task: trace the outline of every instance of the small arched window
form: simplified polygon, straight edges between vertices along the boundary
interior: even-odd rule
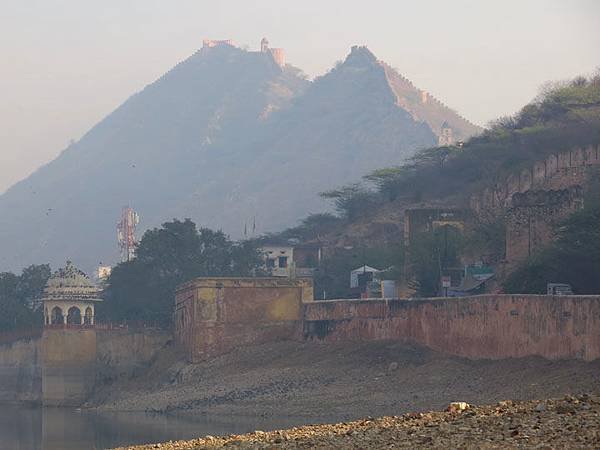
[[[67,324],[74,325],[81,325],[81,312],[79,308],[75,306],[74,306],[70,308],[69,307],[67,318]]]
[[[63,324],[64,322],[63,312],[61,308],[57,306],[56,306],[52,309],[51,316],[51,324],[55,325],[58,324]]]

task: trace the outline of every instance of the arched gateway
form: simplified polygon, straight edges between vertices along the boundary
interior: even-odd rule
[[[44,320],[45,326],[83,326],[90,327],[94,325],[95,303],[102,301],[99,297],[99,290],[89,279],[86,274],[75,267],[71,262],[67,261],[65,268],[60,269],[51,276],[46,285],[42,299],[44,306]]]

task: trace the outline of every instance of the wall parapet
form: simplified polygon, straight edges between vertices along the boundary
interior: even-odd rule
[[[491,295],[472,296],[474,297],[450,298],[355,300],[320,301],[304,305],[303,339],[329,342],[361,340],[398,340],[419,344],[441,352],[476,359],[496,359],[513,358],[537,355],[550,359],[575,359],[592,360],[600,358],[600,296]]]
[[[600,145],[589,145],[581,147],[576,147],[566,151],[553,153],[544,159],[532,163],[529,167],[521,169],[518,173],[508,175],[501,181],[493,186],[487,187],[470,198],[471,207],[475,212],[504,210],[512,206],[512,198],[515,193],[523,193],[532,189],[545,190],[561,190],[576,186],[584,186],[589,166],[600,166]]]
[[[188,360],[195,362],[230,351],[242,345],[296,338],[302,319],[302,304],[313,300],[313,291],[312,278],[257,277],[253,278],[224,277],[201,277],[184,284],[176,290],[175,303],[175,339],[186,351]]]

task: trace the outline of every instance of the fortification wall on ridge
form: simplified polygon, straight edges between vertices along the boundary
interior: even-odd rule
[[[355,300],[321,301],[304,305],[304,318],[303,335],[305,339],[327,342],[348,341],[397,340],[422,345],[437,351],[474,359],[492,359],[515,358],[537,355],[550,359],[582,359],[588,361],[600,358],[600,296],[487,295],[470,297],[408,300]]]
[[[530,167],[523,169],[517,173],[507,176],[503,181],[476,194],[471,197],[471,208],[475,213],[498,212],[504,211],[511,207],[513,195],[517,193],[523,193],[529,190],[557,190],[566,189],[575,186],[584,186],[586,182],[586,177],[589,172],[589,168],[593,166],[600,166],[600,145],[590,145],[585,147],[575,148],[568,151],[552,154],[544,160],[533,163]]]
[[[570,215],[583,207],[583,190],[579,185],[567,189],[553,190],[530,190],[523,193],[517,193],[513,195],[512,206],[506,213],[506,261],[513,265],[522,261],[544,247],[555,238],[555,228]]]

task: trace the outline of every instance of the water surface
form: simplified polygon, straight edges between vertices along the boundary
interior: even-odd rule
[[[113,413],[104,413],[58,408],[40,408],[0,405],[0,450],[73,450],[102,449],[126,445],[150,443],[181,439],[190,439],[205,435],[237,434],[257,430],[268,430],[291,427],[316,421],[301,418],[277,417],[273,418],[226,416],[170,416],[123,412]]]

